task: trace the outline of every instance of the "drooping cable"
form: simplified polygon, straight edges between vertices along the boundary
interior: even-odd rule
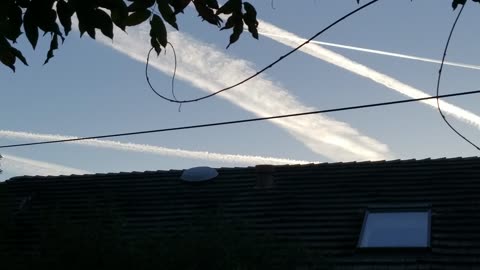
[[[436,89],[436,96],[438,97],[440,92],[440,88],[443,68],[446,57],[447,51],[457,23],[463,11],[466,4],[466,1],[462,6],[453,24],[448,37],[445,47],[438,74]],[[460,137],[475,148],[480,151],[480,148],[473,142],[467,138],[462,134],[448,121],[441,108],[439,98],[436,99],[437,103],[437,107],[440,114],[444,122],[447,124],[449,128],[453,131]]]
[[[440,98],[444,98],[476,94],[480,94],[480,90],[473,90],[475,91],[460,92],[451,94],[447,94],[439,96],[434,96],[412,99],[407,99],[392,101],[360,105],[336,108],[332,109],[320,110],[305,112],[273,116],[229,121],[195,125],[167,128],[152,130],[130,132],[105,135],[92,136],[67,139],[36,142],[17,144],[1,145],[0,149],[39,145],[61,143],[73,142],[87,140],[99,139],[146,134],[192,129],[220,126],[262,121],[285,118],[327,113],[361,109],[386,106],[398,104],[409,103]]]
[[[285,59],[287,57],[299,50],[303,47],[322,34],[334,26],[339,23],[358,12],[371,5],[379,1],[380,0],[372,0],[343,16],[332,23],[295,48],[291,50],[287,53],[281,56],[276,60],[271,63],[254,74],[232,85],[209,94],[198,98],[192,99],[181,100],[173,99],[159,93],[154,87],[151,83],[149,77],[148,72],[150,60],[150,56],[152,52],[153,48],[150,49],[147,55],[145,74],[146,80],[150,88],[156,95],[165,100],[174,103],[188,103],[197,102],[214,96],[226,91],[230,90],[243,84],[255,78],[266,71]]]

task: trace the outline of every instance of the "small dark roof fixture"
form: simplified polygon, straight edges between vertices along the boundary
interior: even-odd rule
[[[430,247],[431,224],[431,207],[422,205],[416,206],[390,206],[370,207],[366,210],[362,228],[358,244],[358,248],[426,248]]]

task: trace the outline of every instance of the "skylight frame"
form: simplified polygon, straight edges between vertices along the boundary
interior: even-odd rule
[[[431,219],[432,213],[430,204],[419,204],[417,205],[381,205],[371,206],[366,209],[365,212],[359,237],[357,243],[357,249],[362,250],[395,250],[426,249],[431,249],[431,239],[432,221]],[[410,213],[412,212],[427,213],[427,241],[426,246],[362,246],[362,242],[363,238],[366,228],[368,215],[371,213]]]

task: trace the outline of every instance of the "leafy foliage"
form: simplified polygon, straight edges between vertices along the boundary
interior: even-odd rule
[[[82,37],[85,33],[95,40],[97,30],[109,38],[114,39],[113,29],[114,25],[124,31],[129,27],[135,26],[150,20],[150,34],[152,46],[158,55],[168,42],[167,32],[165,23],[178,30],[177,15],[182,12],[190,3],[194,6],[202,20],[218,27],[222,30],[228,29],[232,30],[227,48],[240,39],[245,26],[254,38],[258,39],[258,28],[257,13],[253,5],[242,0],[227,0],[220,6],[217,0],[0,0],[0,62],[14,71],[17,59],[27,66],[27,61],[21,52],[13,46],[23,33],[35,50],[40,36],[40,31],[51,38],[50,47],[47,53],[45,64],[54,56],[53,52],[59,47],[59,38],[63,42],[65,38],[72,30],[72,19],[75,14],[78,20],[78,29]],[[452,0],[453,9],[465,4],[467,0]],[[229,15],[224,25],[219,15]],[[475,2],[480,2],[480,0],[471,0]],[[63,26],[63,33],[59,28]],[[355,1],[360,4],[360,0]]]
[[[227,0],[222,6],[215,0],[65,0],[0,0],[0,61],[14,71],[17,58],[27,66],[27,61],[21,52],[13,46],[23,33],[35,50],[40,36],[40,32],[51,37],[50,48],[47,53],[45,64],[54,56],[53,52],[59,47],[59,39],[64,40],[72,30],[72,19],[75,14],[78,20],[78,29],[82,37],[85,33],[95,40],[98,29],[104,36],[114,39],[113,31],[114,25],[124,31],[129,27],[135,26],[150,20],[150,29],[151,43],[158,55],[168,42],[167,31],[165,23],[178,30],[177,17],[192,2],[202,20],[221,28],[223,22],[219,14],[229,14],[228,26],[221,29],[228,29],[233,28],[233,32],[230,38],[229,46],[238,40],[243,30],[244,23],[246,24],[253,37],[258,39],[256,12],[254,7],[249,3],[242,0]],[[63,26],[63,32],[59,29]]]

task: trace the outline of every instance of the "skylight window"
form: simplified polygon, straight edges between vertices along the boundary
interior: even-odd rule
[[[430,209],[408,209],[404,210],[394,209],[382,209],[378,210],[367,210],[358,246],[361,248],[390,248],[429,247],[430,243]]]

